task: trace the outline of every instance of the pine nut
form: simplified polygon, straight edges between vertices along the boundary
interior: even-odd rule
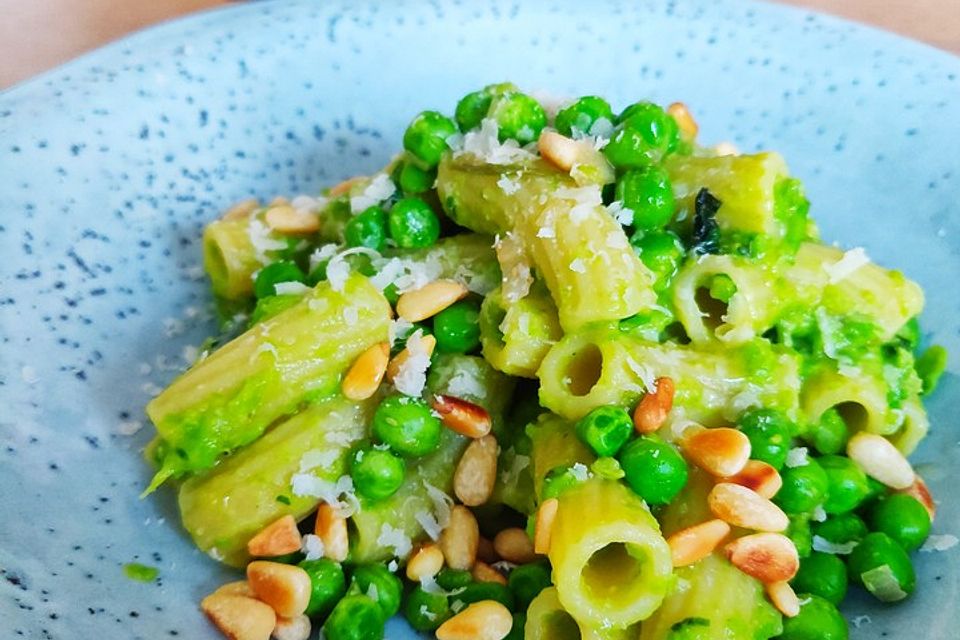
[[[276,196],[268,203],[267,207],[273,207],[289,205],[290,201],[286,197],[282,196]]]
[[[320,228],[319,218],[316,214],[296,209],[289,205],[281,205],[267,210],[264,216],[264,220],[268,227],[279,233],[295,235],[315,233]]]
[[[549,553],[552,534],[552,528],[555,520],[559,505],[559,501],[554,497],[543,502],[536,513],[534,540],[534,551],[538,554],[545,555]]]
[[[253,561],[247,567],[247,579],[258,599],[270,605],[280,617],[293,618],[304,613],[309,602],[311,591],[311,580],[305,570],[296,566],[267,561]]]
[[[914,483],[909,487],[898,492],[906,494],[918,500],[926,509],[930,517],[932,523],[936,515],[936,504],[928,487],[920,475],[917,473]]]
[[[674,568],[693,564],[710,555],[717,547],[730,533],[731,528],[724,520],[714,519],[678,531],[668,537],[667,542],[670,548]]]
[[[468,295],[468,289],[461,283],[450,280],[436,280],[419,289],[402,294],[396,304],[398,316],[410,322],[418,322],[431,317]]]
[[[431,403],[433,409],[439,414],[444,425],[459,434],[472,438],[481,438],[489,434],[492,427],[492,419],[489,413],[481,406],[462,399],[447,395],[439,395],[434,397]]]
[[[348,193],[355,184],[364,179],[364,176],[356,176],[343,181],[335,185],[329,189],[328,193],[330,197],[338,197],[347,193]]]
[[[477,560],[491,564],[500,560],[501,559],[497,554],[493,545],[493,542],[483,536],[478,537]]]
[[[493,435],[489,434],[480,438],[472,440],[464,452],[455,471],[453,484],[455,495],[465,506],[478,506],[486,503],[489,499],[493,492],[496,479],[498,447],[496,439]]]
[[[481,561],[477,561],[471,570],[472,577],[478,582],[494,582],[507,586],[507,579],[498,571],[487,563]]]
[[[273,640],[308,640],[312,629],[310,619],[305,614],[291,618],[278,618],[272,634]]]
[[[749,488],[754,491],[763,498],[772,499],[782,486],[782,479],[778,471],[772,466],[762,461],[756,460],[749,460],[744,467],[738,474],[722,479],[722,481],[732,483]]]
[[[799,559],[796,547],[788,537],[777,533],[757,533],[738,538],[727,545],[724,550],[732,564],[745,573],[765,583],[785,581],[792,579],[799,569]]]
[[[698,126],[692,115],[686,105],[681,102],[676,102],[669,105],[666,112],[673,117],[677,123],[680,130],[684,135],[685,138],[691,139],[695,138],[698,132]]]
[[[407,578],[415,582],[421,581],[425,578],[431,578],[437,575],[443,567],[444,561],[444,556],[442,551],[438,545],[434,543],[428,543],[414,551],[407,562],[406,571]]]
[[[727,141],[719,143],[713,147],[714,154],[717,156],[734,156],[740,154],[739,148],[734,143]]]
[[[471,568],[476,561],[479,536],[479,528],[476,518],[469,509],[461,505],[456,505],[451,509],[450,522],[440,535],[439,544],[448,566],[454,569],[466,570]]]
[[[398,374],[403,366],[412,355],[409,345],[396,355],[389,363],[386,370],[386,377],[391,383]],[[419,339],[418,350],[423,353],[429,358],[432,354],[436,345],[436,338],[432,335],[425,335]]]
[[[719,477],[734,476],[742,471],[750,456],[751,449],[749,439],[741,432],[733,428],[721,427],[723,428],[703,429],[686,436],[682,442],[683,451],[688,458],[697,465],[712,475]]]
[[[536,560],[533,543],[524,529],[514,527],[502,530],[494,538],[493,545],[496,552],[502,559],[518,565],[530,563]]]
[[[387,370],[390,349],[388,342],[381,342],[370,347],[361,354],[354,362],[343,379],[342,386],[343,395],[347,398],[354,401],[366,400],[375,394]]]
[[[723,482],[715,485],[708,496],[709,507],[714,516],[734,526],[768,532],[780,532],[787,529],[789,521],[785,513],[775,504],[748,488],[732,483]]]
[[[251,198],[236,203],[229,208],[221,217],[222,220],[227,221],[240,220],[248,218],[259,206],[259,200]]]
[[[218,629],[231,640],[268,640],[276,623],[276,614],[270,606],[258,600],[240,595],[214,593],[206,597],[201,603],[201,609]]]
[[[503,640],[510,632],[513,622],[510,612],[503,604],[492,600],[483,600],[470,605],[465,609],[442,624],[436,631],[436,640]]]
[[[851,437],[847,445],[847,451],[848,457],[856,462],[864,471],[868,475],[887,486],[896,489],[907,489],[914,483],[915,474],[910,464],[902,453],[888,440],[880,435],[864,432],[860,432]]]
[[[248,553],[254,557],[273,557],[299,551],[301,547],[301,537],[295,520],[292,515],[286,515],[268,525],[247,542]]]
[[[215,591],[213,595],[238,595],[254,598],[256,598],[246,579],[227,583],[221,586]]]
[[[315,523],[315,533],[321,540],[324,546],[324,556],[338,562],[343,562],[348,555],[349,547],[347,524],[346,520],[335,508],[323,502],[318,508]]]
[[[656,378],[654,390],[645,394],[635,409],[633,416],[634,425],[638,433],[647,434],[657,431],[666,420],[672,408],[675,391],[674,381],[668,377]]]
[[[800,606],[799,599],[790,584],[785,581],[780,581],[766,584],[765,586],[767,594],[774,606],[786,617],[794,617],[800,613]]]
[[[581,152],[579,142],[553,131],[543,131],[538,140],[538,149],[542,158],[564,172],[569,172],[577,162]]]

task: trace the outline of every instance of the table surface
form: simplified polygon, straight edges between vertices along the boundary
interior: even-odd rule
[[[223,0],[137,0],[133,1],[101,0],[0,0],[0,15],[5,16],[0,23],[0,90],[123,35],[161,21],[202,9],[228,4]],[[960,0],[780,0],[786,4],[802,6],[838,15],[900,33],[952,52],[960,53]]]

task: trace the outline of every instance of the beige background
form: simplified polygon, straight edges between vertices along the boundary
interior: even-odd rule
[[[79,54],[130,32],[160,21],[197,10],[227,4],[222,0],[0,0],[0,89],[50,68]],[[960,54],[960,0],[781,0],[787,4],[800,5],[843,16],[900,33]]]

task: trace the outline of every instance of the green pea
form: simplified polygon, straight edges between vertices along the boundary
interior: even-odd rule
[[[830,516],[825,521],[812,524],[812,533],[817,536],[831,543],[839,545],[861,541],[868,533],[867,526],[860,517],[852,513],[844,513]]]
[[[619,461],[625,473],[625,478],[630,488],[648,503],[653,505],[670,503],[688,482],[688,471],[686,463],[681,455],[673,446],[653,437],[643,436],[628,443],[620,452]]]
[[[333,640],[383,640],[385,630],[385,620],[378,605],[366,595],[352,594],[342,598],[333,609],[322,628],[324,637]]]
[[[778,470],[783,468],[790,448],[793,426],[789,419],[781,412],[771,409],[760,409],[745,413],[740,419],[739,424],[740,430],[750,439],[751,449],[751,457],[769,464]]]
[[[444,594],[426,592],[422,587],[417,586],[409,593],[404,604],[404,617],[415,630],[422,632],[433,631],[452,616],[448,599]]]
[[[413,162],[408,161],[403,163],[398,179],[398,185],[401,191],[405,194],[420,194],[430,190],[434,185],[436,178],[436,172],[433,170],[424,170]]]
[[[448,353],[468,353],[477,349],[480,345],[479,304],[472,300],[463,300],[451,305],[434,316],[433,321],[433,334],[436,339],[436,347],[439,352]]]
[[[864,502],[865,505],[885,497],[890,494],[890,488],[868,475],[867,479],[869,490],[867,497]]]
[[[455,119],[461,131],[465,133],[470,130],[479,127],[482,121],[486,116],[489,110],[493,97],[486,89],[472,92],[464,96],[458,103],[455,110]]]
[[[518,612],[513,614],[513,620],[510,632],[503,640],[524,640],[524,631],[526,620],[526,614],[523,612]]]
[[[437,574],[436,579],[437,584],[442,588],[448,591],[452,591],[466,586],[474,581],[469,570],[461,570],[445,567]]]
[[[311,617],[322,617],[329,613],[346,592],[346,583],[344,573],[340,564],[328,559],[324,558],[315,560],[304,560],[297,565],[305,570],[310,577],[311,585],[311,594],[306,614]]]
[[[439,239],[440,229],[439,220],[435,212],[423,199],[416,197],[410,197],[399,200],[391,209],[388,219],[390,235],[399,248],[422,248],[431,246]]]
[[[423,400],[400,395],[393,395],[384,399],[375,411],[373,419],[373,433],[396,452],[405,456],[421,456],[429,454],[438,448],[442,428],[440,420],[432,414],[429,406]]]
[[[774,498],[774,502],[788,514],[807,513],[823,503],[827,493],[829,484],[826,472],[814,458],[807,458],[807,465],[785,468],[781,473],[783,485]]]
[[[577,422],[575,426],[575,431],[579,438],[593,450],[598,457],[615,456],[618,452],[629,439],[634,430],[633,422],[629,414],[621,407],[609,405],[595,408]]]
[[[663,155],[676,149],[679,139],[679,129],[674,119],[658,106],[648,102],[640,102],[626,108],[619,118],[619,124],[608,144],[604,147],[603,151],[612,164],[619,169],[640,168],[660,160]]]
[[[914,569],[906,550],[885,533],[875,532],[867,535],[853,550],[848,559],[848,567],[852,581],[865,586],[876,597],[886,602],[900,600],[913,592],[916,582]]]
[[[381,564],[369,564],[356,567],[353,572],[350,589],[351,593],[357,593],[365,595],[375,602],[381,611],[384,621],[397,613],[400,607],[403,586],[400,579]]]
[[[386,245],[387,229],[386,231],[387,217],[386,212],[378,206],[372,206],[350,219],[344,227],[344,236],[346,244],[351,247],[366,247],[378,251],[382,251]]]
[[[801,560],[799,571],[791,581],[794,591],[812,594],[821,597],[835,605],[839,605],[846,595],[848,583],[847,568],[843,561],[835,555],[813,551],[807,558]]]
[[[870,492],[870,488],[865,474],[855,463],[848,458],[841,456],[832,455],[820,457],[819,461],[827,475],[829,482],[828,496],[823,506],[824,510],[829,514],[836,514],[851,511],[860,505],[867,497]]]
[[[612,109],[608,102],[602,98],[595,96],[584,96],[557,112],[554,124],[558,132],[566,136],[576,137],[593,133],[591,130],[598,121],[605,120],[608,126],[612,126],[615,119]]]
[[[817,595],[811,594],[800,594],[801,607],[798,615],[784,618],[782,635],[778,636],[778,640],[847,640],[849,636],[847,623],[834,604]]]
[[[737,287],[733,280],[726,274],[717,274],[711,277],[708,290],[710,297],[724,303],[729,303],[737,292]]]
[[[948,364],[948,352],[943,346],[937,345],[933,345],[924,351],[916,360],[914,365],[922,384],[922,391],[924,395],[928,395],[934,391]]]
[[[439,162],[443,154],[448,148],[447,139],[458,131],[456,124],[450,119],[435,111],[424,111],[415,117],[404,133],[403,142],[404,148],[414,156],[421,164],[423,168],[428,170],[434,168]]]
[[[371,501],[382,500],[392,495],[399,489],[403,482],[405,473],[405,465],[402,459],[390,451],[369,446],[365,446],[356,450],[351,458],[350,473],[357,493],[364,498]]]
[[[669,222],[673,216],[675,203],[669,176],[664,168],[657,165],[648,165],[641,168],[628,170],[617,180],[615,196],[625,207],[633,210],[633,223],[636,228],[646,230],[659,229]]]
[[[292,261],[278,261],[270,264],[261,269],[257,274],[254,283],[254,293],[257,298],[262,299],[276,295],[275,285],[286,282],[293,282],[306,283],[306,276],[300,268]]]
[[[658,292],[665,291],[682,264],[686,251],[679,237],[671,231],[638,231],[631,238],[631,243],[644,265],[653,272],[656,279],[654,289]]]
[[[499,138],[501,142],[511,138],[523,145],[537,140],[542,130],[547,125],[547,116],[541,105],[534,98],[519,92],[507,92],[494,97],[490,105],[488,116],[498,123]]]
[[[916,499],[906,494],[894,494],[877,502],[872,509],[869,515],[869,519],[872,530],[885,533],[909,552],[918,549],[927,538],[930,532],[931,524],[929,514],[923,505]]]
[[[544,478],[541,491],[543,500],[559,497],[567,490],[575,486],[581,482],[572,470],[570,466],[563,465],[550,469]]]
[[[493,582],[473,582],[462,589],[464,590],[456,595],[455,599],[459,600],[466,605],[472,604],[484,600],[494,600],[499,602],[512,611],[516,609],[516,601],[512,592],[505,586],[499,583]]]
[[[258,299],[249,321],[251,326],[265,320],[273,317],[301,301],[302,296],[293,294],[285,294],[281,295],[273,295]]]
[[[545,562],[535,562],[516,567],[510,574],[508,580],[508,586],[516,598],[519,609],[525,611],[533,599],[544,589],[551,585],[551,570],[549,564]]]
[[[808,514],[794,514],[788,516],[789,522],[785,535],[790,538],[793,542],[800,558],[808,557],[812,551],[812,533],[811,529],[810,518]]]
[[[808,439],[817,452],[823,455],[833,455],[842,452],[845,448],[849,435],[846,423],[835,408],[831,408],[823,413],[819,420],[813,427]]]

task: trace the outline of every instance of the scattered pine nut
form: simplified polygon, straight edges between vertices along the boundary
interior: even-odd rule
[[[276,196],[268,203],[267,207],[273,207],[289,205],[290,201],[286,197],[282,196]]]
[[[456,497],[466,506],[478,506],[486,503],[489,499],[493,492],[496,479],[497,467],[498,445],[496,439],[491,433],[480,438],[472,440],[461,457],[454,474],[453,486]]]
[[[240,580],[227,583],[221,586],[215,591],[213,595],[239,595],[254,598],[256,598],[249,584],[246,580]]]
[[[542,158],[567,174],[577,162],[580,155],[580,143],[557,132],[545,130],[540,135],[537,145]]]
[[[213,593],[202,600],[201,609],[218,629],[231,640],[268,640],[275,626],[276,614],[270,606],[258,600],[240,595]]]
[[[318,508],[315,523],[315,533],[321,540],[324,546],[324,556],[338,562],[342,562],[346,559],[349,549],[349,543],[346,519],[338,513],[336,509],[327,503],[321,503]]]
[[[472,438],[481,438],[489,434],[492,427],[492,419],[490,415],[483,407],[468,401],[448,395],[439,395],[434,397],[431,403],[433,409],[439,414],[444,425],[462,435]]]
[[[272,634],[273,640],[309,640],[312,629],[310,619],[305,614],[291,618],[278,618]]]
[[[286,515],[268,525],[247,542],[248,553],[254,557],[275,557],[301,550],[301,537],[295,520],[292,515]]]
[[[772,466],[762,461],[756,460],[749,460],[741,471],[736,475],[724,478],[720,481],[737,484],[749,488],[764,498],[772,499],[782,486],[782,479],[778,471]]]
[[[462,505],[456,505],[451,509],[450,522],[440,535],[439,544],[447,565],[454,569],[466,570],[471,568],[476,561],[479,537],[479,528],[476,518],[468,508]]]
[[[311,595],[311,580],[305,570],[297,566],[267,561],[253,561],[247,567],[247,579],[258,599],[270,605],[279,616],[289,618],[297,617],[305,612]]]
[[[478,537],[477,560],[491,564],[500,560],[501,559],[497,554],[494,547],[493,542],[484,536]]]
[[[719,477],[726,477],[733,476],[741,472],[749,459],[751,450],[750,442],[746,435],[733,428],[722,427],[718,428],[700,430],[687,435],[682,441],[682,448],[685,455],[694,463],[712,475]]]
[[[440,547],[434,543],[427,543],[414,551],[408,560],[406,567],[406,575],[408,579],[415,582],[419,582],[426,578],[431,578],[437,575],[444,565],[444,555]]]
[[[259,200],[251,198],[236,203],[223,213],[221,219],[225,221],[241,220],[249,217],[259,206]]]
[[[343,379],[342,386],[343,395],[348,399],[358,401],[372,397],[378,389],[387,369],[390,349],[388,342],[381,342],[370,347],[361,354],[354,362]]]
[[[543,555],[549,553],[552,534],[552,528],[555,520],[559,505],[559,501],[554,497],[543,502],[540,506],[536,515],[534,541],[534,549],[535,553]]]
[[[861,431],[850,438],[847,447],[847,455],[861,467],[867,475],[889,487],[899,490],[906,489],[913,485],[916,476],[909,462],[903,454],[888,440],[882,436]]]
[[[362,176],[357,176],[343,181],[334,186],[329,189],[328,193],[330,197],[338,197],[347,193],[348,193],[355,184],[364,179]]]
[[[669,105],[666,112],[673,117],[684,137],[691,140],[695,138],[698,132],[698,125],[694,119],[687,106],[681,102],[676,102]]]
[[[714,516],[734,526],[768,532],[780,532],[786,530],[789,524],[788,516],[777,506],[751,489],[732,483],[722,482],[715,485],[708,495],[708,505]]]
[[[483,600],[470,605],[465,609],[442,624],[436,631],[436,640],[502,640],[509,634],[513,624],[513,619],[509,610],[501,603],[491,600]]]
[[[480,582],[493,582],[501,584],[506,587],[507,581],[506,577],[487,563],[478,560],[471,569],[471,573],[475,581]]]
[[[504,560],[518,565],[530,563],[536,560],[533,542],[524,529],[516,527],[502,530],[494,537],[493,546],[497,554]]]
[[[391,382],[399,373],[402,367],[412,355],[409,346],[399,352],[394,358],[390,360],[386,370],[386,377]],[[436,338],[432,335],[427,334],[420,338],[419,343],[420,350],[429,358],[432,354],[436,345]]]
[[[793,542],[786,536],[776,533],[756,533],[739,538],[726,545],[725,552],[731,563],[745,573],[765,583],[787,581],[795,576],[799,568],[799,559],[797,550]]]
[[[314,213],[298,210],[288,204],[269,208],[264,215],[264,220],[267,226],[274,231],[283,234],[296,235],[314,233],[320,229],[319,217]]]
[[[930,517],[932,523],[936,515],[936,504],[928,487],[920,475],[916,474],[914,483],[909,487],[898,492],[909,495],[919,501],[925,507]]]
[[[788,581],[779,581],[777,582],[769,583],[765,585],[767,595],[776,608],[786,617],[794,617],[800,613],[800,604],[799,599]]]
[[[645,395],[638,404],[633,415],[634,426],[639,434],[647,434],[655,432],[663,425],[672,408],[675,391],[674,381],[668,377],[660,377],[655,380],[655,389]]]
[[[731,528],[724,520],[714,519],[681,530],[674,533],[667,538],[667,543],[670,548],[674,568],[693,564],[710,555],[730,533]]]
[[[461,283],[450,280],[436,280],[419,289],[402,294],[395,305],[398,316],[409,322],[417,322],[430,318],[464,297],[468,294],[467,288]]]

